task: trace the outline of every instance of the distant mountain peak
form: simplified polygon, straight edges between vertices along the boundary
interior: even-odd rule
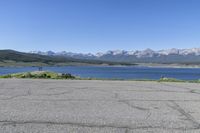
[[[168,49],[155,51],[149,48],[148,48],[144,50],[133,50],[129,51],[121,50],[110,50],[104,53],[103,52],[99,52],[95,54],[88,53],[86,54],[80,53],[76,53],[64,51],[58,52],[48,51],[44,52],[40,51],[30,51],[29,53],[39,54],[46,55],[67,55],[72,56],[76,55],[91,56],[95,56],[100,57],[106,55],[135,55],[139,57],[151,57],[155,54],[160,55],[168,55],[172,54],[183,55],[190,55],[188,54],[200,55],[200,48],[183,49],[179,49],[175,48]]]
[[[93,59],[111,61],[124,61],[128,62],[132,61],[139,62],[169,62],[171,61],[176,62],[180,62],[180,60],[188,61],[190,62],[194,60],[200,62],[200,48],[183,49],[171,48],[172,49],[158,50],[156,51],[149,48],[148,48],[144,50],[132,50],[128,51],[122,50],[110,50],[106,52],[99,52],[95,54],[87,53],[88,54],[79,53],[75,53],[63,51],[59,52],[47,51],[48,52],[34,51],[29,52],[31,53],[43,55],[56,56],[60,56],[71,57],[79,59]]]

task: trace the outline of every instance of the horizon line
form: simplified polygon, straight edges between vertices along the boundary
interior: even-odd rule
[[[183,50],[196,49],[200,49],[200,47],[193,47],[191,48],[171,48],[161,49],[155,50],[150,48],[140,49],[131,50],[117,49],[112,49],[104,51],[92,52],[76,52],[63,50],[61,51],[47,50],[41,51],[43,50],[31,50],[27,51],[29,50],[26,51],[14,49],[9,49],[11,48],[5,49],[0,49],[1,50],[11,50],[21,52],[27,53],[34,52],[52,52],[56,53],[61,52],[78,53],[83,54],[92,54],[103,53],[111,51],[141,51],[150,50],[154,51],[169,50],[175,49],[179,50]]]

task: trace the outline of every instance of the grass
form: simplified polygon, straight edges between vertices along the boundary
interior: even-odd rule
[[[112,78],[108,78],[110,79],[104,78],[86,78],[76,77],[77,80],[106,80],[110,81],[108,80],[113,81],[147,81],[162,82],[175,82],[190,83],[200,83],[200,79],[198,80],[181,80],[173,78],[160,78],[159,80],[149,79],[120,79],[116,78],[118,79]]]
[[[36,71],[34,72],[29,72],[19,73],[4,75],[0,76],[0,78],[25,78],[40,79],[75,79],[75,76],[74,76],[70,74],[63,74],[51,72],[43,71]]]
[[[173,78],[161,78],[157,81],[162,82],[185,82],[185,80],[181,80]]]
[[[181,80],[173,78],[162,78],[157,81],[159,82],[181,82],[194,83],[200,83],[200,79],[198,80]]]

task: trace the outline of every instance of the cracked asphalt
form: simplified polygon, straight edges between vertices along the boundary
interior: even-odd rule
[[[200,84],[190,83],[177,83],[138,81],[111,81],[89,80],[42,80],[37,79],[33,80],[29,79],[0,79],[0,133],[200,133]]]

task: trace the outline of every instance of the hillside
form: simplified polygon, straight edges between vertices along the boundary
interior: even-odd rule
[[[54,66],[54,65],[58,66],[69,65],[103,65],[101,64],[110,65],[128,65],[128,63],[124,63],[105,61],[92,60],[82,59],[75,59],[71,57],[57,56],[52,56],[42,55],[30,53],[25,53],[12,50],[0,50],[0,66]]]

